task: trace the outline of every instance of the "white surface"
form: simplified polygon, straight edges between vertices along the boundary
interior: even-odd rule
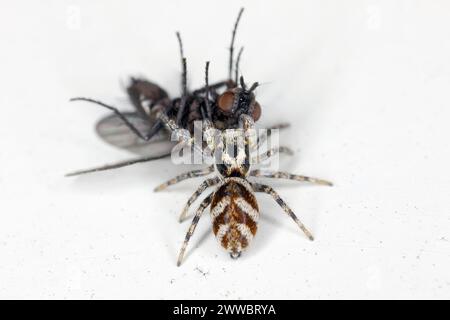
[[[449,1],[244,1],[74,1],[12,1],[0,4],[1,73],[0,162],[0,298],[450,298],[449,126],[450,42]],[[176,257],[189,223],[178,224],[176,217],[199,180],[187,182],[159,194],[152,193],[152,187],[187,168],[174,167],[166,160],[73,179],[62,177],[67,171],[129,158],[134,156],[102,143],[92,128],[105,111],[98,107],[81,103],[68,104],[68,98],[81,95],[93,97],[127,108],[127,101],[119,80],[125,81],[128,75],[142,74],[164,86],[174,96],[178,91],[179,59],[174,31],[182,30],[191,86],[202,85],[204,61],[211,60],[212,81],[226,76],[227,52],[232,24],[241,5],[246,7],[236,42],[246,46],[241,65],[247,80],[265,83],[256,93],[264,109],[262,123],[269,124],[288,119],[294,126],[281,136],[298,151],[294,158],[282,160],[284,170],[330,179],[337,184],[332,188],[310,186],[280,181],[272,184],[316,235],[316,241],[309,242],[286,215],[267,196],[259,195],[262,217],[259,231],[249,251],[235,262],[217,245],[210,229],[210,218],[205,214],[192,240],[183,266],[175,267]],[[75,14],[80,9],[79,26]]]

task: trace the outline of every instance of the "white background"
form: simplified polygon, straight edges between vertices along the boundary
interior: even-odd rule
[[[449,126],[450,78],[450,5],[448,1],[378,0],[330,1],[86,1],[3,1],[0,7],[0,100],[2,113],[0,121],[0,298],[207,298],[218,299],[239,298],[450,298]],[[289,120],[294,126],[281,134],[284,143],[296,149],[295,157],[282,159],[283,170],[330,179],[337,185],[331,188],[280,181],[269,181],[317,237],[310,243],[270,197],[258,194],[262,214],[258,233],[249,250],[238,261],[231,260],[213,238],[209,215],[205,215],[192,239],[183,265],[176,268],[176,257],[189,223],[178,224],[177,215],[200,180],[191,180],[158,194],[151,192],[154,186],[189,168],[175,166],[165,160],[77,178],[63,178],[64,172],[130,158],[131,154],[103,143],[95,134],[94,125],[107,112],[98,106],[67,102],[70,97],[82,95],[97,98],[125,109],[130,108],[122,87],[129,75],[144,75],[157,82],[174,96],[179,92],[179,61],[175,30],[181,30],[189,65],[189,80],[192,87],[202,85],[204,62],[211,59],[211,80],[220,80],[226,76],[228,46],[232,25],[240,6],[246,6],[236,43],[245,47],[241,68],[247,80],[264,83],[256,92],[263,109],[262,125]]]

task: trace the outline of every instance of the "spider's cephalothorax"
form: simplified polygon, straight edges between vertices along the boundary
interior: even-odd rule
[[[215,162],[215,166],[218,172],[223,178],[230,177],[234,177],[245,178],[248,174],[250,167],[250,156],[251,148],[255,142],[249,143],[254,140],[248,134],[249,130],[245,131],[241,129],[228,129],[221,132],[219,130],[219,143],[210,147],[214,152]],[[249,123],[254,121],[248,116],[241,115],[242,119],[248,119]]]

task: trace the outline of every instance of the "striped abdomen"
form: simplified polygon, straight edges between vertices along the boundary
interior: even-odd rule
[[[213,232],[220,243],[230,254],[234,258],[239,257],[241,252],[247,247],[257,231],[257,224],[259,216],[258,206],[252,188],[248,182],[240,178],[227,178],[215,193],[211,205],[211,215],[213,222]]]

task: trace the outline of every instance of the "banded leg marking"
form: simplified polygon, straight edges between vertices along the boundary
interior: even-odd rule
[[[182,222],[186,216],[188,212],[189,208],[208,187],[215,185],[220,182],[220,178],[219,177],[215,177],[215,178],[208,179],[201,183],[199,187],[198,188],[189,199],[183,209],[179,217],[179,222]]]
[[[193,234],[202,214],[206,208],[206,207],[210,205],[211,202],[213,197],[213,193],[211,193],[204,199],[198,208],[196,213],[193,219],[190,227],[187,232],[186,236],[178,256],[177,266],[180,266],[187,246],[190,239]]]
[[[285,212],[286,213],[288,214],[311,241],[315,239],[314,238],[310,231],[309,231],[297,217],[294,213],[284,201],[273,188],[267,185],[260,184],[256,183],[253,183],[252,185],[255,191],[258,192],[263,192],[268,194],[272,196],[273,198]]]
[[[290,127],[290,124],[288,123],[278,123],[280,124],[273,125],[267,128],[266,129],[266,134],[262,133],[258,136],[258,142],[257,147],[259,148],[272,134],[272,130],[277,129],[279,130],[284,129]]]
[[[153,191],[158,192],[163,190],[170,186],[191,178],[199,177],[207,175],[213,172],[214,170],[214,166],[210,166],[204,169],[189,171],[175,177],[158,186]]]
[[[271,149],[262,154],[252,157],[252,164],[256,164],[261,163],[267,160],[278,153],[284,153],[288,155],[292,155],[295,153],[288,147],[284,146],[280,146],[278,147],[274,147]]]
[[[297,181],[302,181],[320,185],[333,186],[333,183],[325,180],[312,177],[305,176],[292,174],[285,172],[263,172],[260,170],[254,170],[250,172],[250,176],[257,177],[261,177],[279,179],[285,179]]]

